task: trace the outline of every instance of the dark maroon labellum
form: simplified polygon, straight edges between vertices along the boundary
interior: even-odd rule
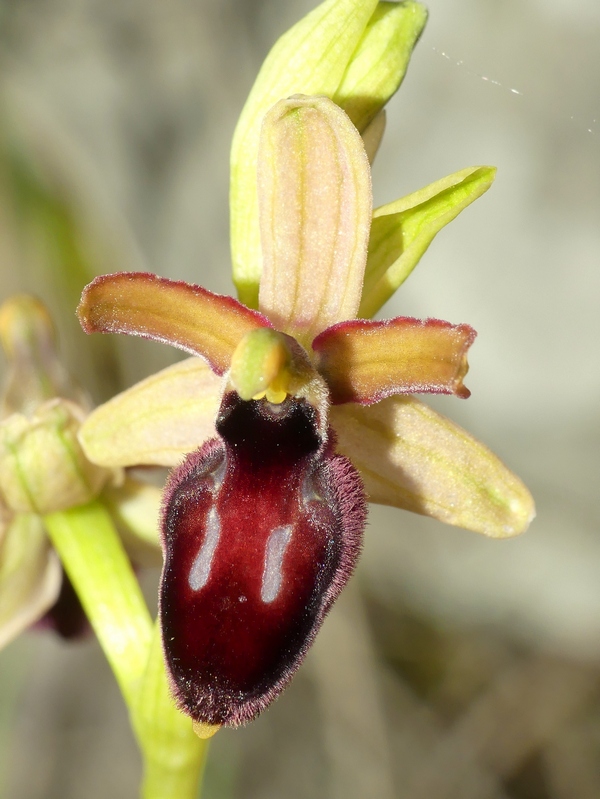
[[[280,693],[299,665],[329,609],[350,576],[359,554],[366,513],[361,480],[348,460],[333,453],[332,441],[324,444],[318,430],[316,410],[305,400],[289,397],[279,406],[263,400],[244,402],[233,391],[225,396],[217,420],[218,438],[210,440],[172,472],[166,489],[162,529],[165,557],[160,596],[160,610],[165,653],[174,693],[181,708],[199,722],[234,726],[252,720]]]

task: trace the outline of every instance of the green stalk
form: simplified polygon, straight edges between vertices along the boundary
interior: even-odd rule
[[[152,621],[138,582],[108,512],[97,500],[89,504],[45,515],[44,521],[53,544],[73,585],[117,680],[128,707],[132,707],[145,670],[152,633]]]
[[[99,501],[90,504],[46,515],[43,521],[115,675],[129,710],[133,727],[141,749],[144,761],[143,799],[197,799],[198,789],[206,758],[207,742],[198,738],[193,732],[191,720],[178,711],[171,697],[163,660],[158,622],[154,626],[133,570],[109,514]]]
[[[160,629],[158,620],[155,625],[146,671],[134,712],[144,755],[144,778],[142,799],[196,799],[204,769],[209,741],[202,740],[193,732],[191,720],[177,709],[172,699],[164,666]]]

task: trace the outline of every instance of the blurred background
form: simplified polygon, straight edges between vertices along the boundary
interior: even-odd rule
[[[408,513],[373,507],[362,562],[288,692],[254,724],[242,731],[218,733],[211,747],[205,799],[359,799],[597,799],[600,795],[600,501],[598,497],[600,426],[600,5],[592,0],[429,0],[430,20],[400,92],[388,106],[388,130],[374,166],[375,204],[388,202],[468,165],[493,163],[499,169],[496,185],[437,237],[416,271],[382,313],[437,317],[472,324],[480,334],[470,356],[469,402],[440,397],[431,403],[490,445],[528,484],[537,500],[538,518],[523,538],[494,542]],[[79,289],[95,273],[141,268],[231,293],[228,245],[228,149],[237,117],[264,56],[278,35],[316,4],[309,0],[0,0],[0,300],[20,289],[45,299],[58,323],[65,360],[98,401],[177,359],[175,350],[134,339],[85,338],[73,317]],[[0,795],[13,799],[129,799],[137,794],[140,763],[115,683],[94,640],[66,644],[47,634],[28,633],[0,654]],[[150,574],[146,586],[152,595],[157,574]]]

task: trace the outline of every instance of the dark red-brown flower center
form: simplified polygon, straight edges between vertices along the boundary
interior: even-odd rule
[[[163,542],[165,558],[160,597],[164,647],[175,694],[180,706],[199,722],[237,725],[255,717],[282,689],[298,667],[331,604],[347,581],[358,558],[366,510],[360,478],[348,460],[333,453],[332,441],[324,442],[318,431],[317,411],[305,400],[289,397],[279,406],[263,400],[243,402],[234,391],[225,395],[216,424],[218,436],[190,455],[172,474],[167,487],[163,516]]]

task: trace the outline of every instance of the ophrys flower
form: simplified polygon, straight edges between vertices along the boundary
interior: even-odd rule
[[[330,606],[350,576],[358,556],[365,515],[363,484],[368,498],[426,514],[495,536],[515,534],[526,527],[534,510],[527,489],[481,444],[410,396],[414,392],[452,393],[465,397],[466,352],[476,334],[469,326],[399,317],[382,323],[356,317],[379,278],[365,281],[372,217],[369,162],[358,130],[342,110],[326,97],[296,96],[279,102],[265,115],[258,155],[258,190],[262,261],[258,311],[196,286],[137,272],[99,277],[85,289],[79,313],[86,332],[123,332],[164,341],[200,357],[163,371],[98,409],[87,421],[79,437],[90,459],[105,466],[141,463],[177,464],[183,452],[192,452],[171,474],[165,494],[162,530],[164,558],[160,605],[165,655],[178,703],[199,723],[235,725],[254,718],[292,677]]]

